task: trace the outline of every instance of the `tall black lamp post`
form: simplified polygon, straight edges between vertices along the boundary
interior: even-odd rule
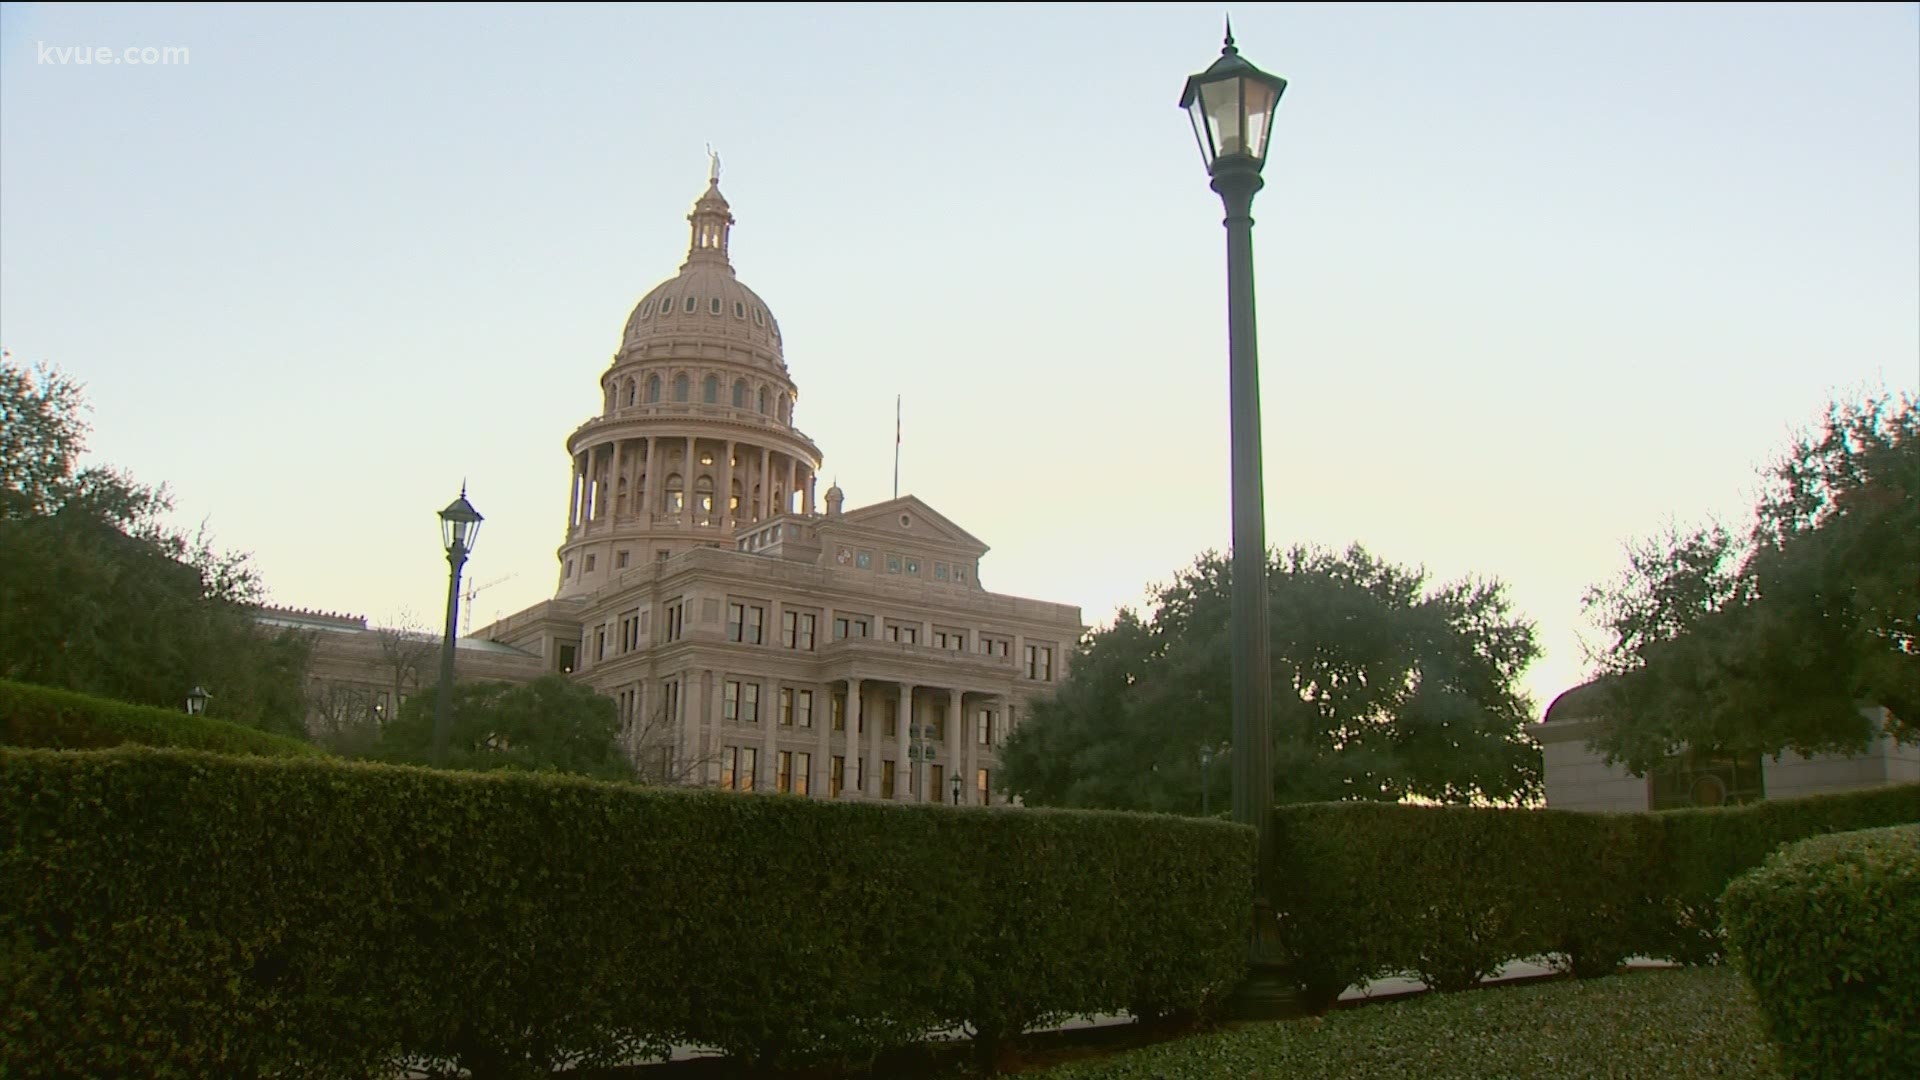
[[[450,569],[448,597],[433,733],[432,760],[436,767],[445,765],[450,718],[451,699],[455,668],[455,638],[457,623],[460,579],[465,562],[472,549],[482,517],[467,500],[464,483],[460,497],[440,512],[443,542]]]
[[[1231,641],[1234,819],[1257,829],[1262,866],[1267,860],[1272,795],[1269,667],[1260,408],[1251,233],[1253,196],[1260,188],[1273,115],[1287,81],[1260,71],[1237,53],[1229,25],[1221,56],[1205,71],[1188,79],[1180,103],[1189,114],[1213,188],[1223,198],[1227,236],[1232,520]]]
[[[956,806],[961,805],[962,785],[962,780],[960,776],[956,774],[951,779],[951,792],[952,804]]]

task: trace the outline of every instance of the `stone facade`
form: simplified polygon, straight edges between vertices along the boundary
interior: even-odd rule
[[[1548,709],[1541,723],[1529,728],[1543,749],[1546,801],[1549,808],[1610,812],[1629,812],[1671,808],[1676,805],[1711,805],[1723,800],[1782,799],[1893,784],[1920,782],[1920,746],[1902,745],[1883,733],[1861,753],[1850,755],[1784,753],[1778,758],[1756,757],[1749,763],[1731,763],[1722,768],[1676,763],[1668,777],[1635,775],[1622,764],[1610,764],[1587,744],[1606,721],[1598,707],[1599,697],[1591,682],[1561,695]],[[1887,710],[1877,707],[1865,710],[1885,731]]]
[[[549,671],[568,675],[616,701],[628,750],[646,777],[662,782],[876,800],[993,802],[997,751],[1034,699],[1053,691],[1084,628],[1078,607],[988,592],[978,576],[986,545],[913,495],[849,510],[837,486],[816,501],[821,452],[793,423],[798,390],[786,367],[779,324],[759,296],[737,280],[728,253],[734,217],[718,186],[717,170],[692,211],[689,253],[678,274],[645,294],[626,323],[619,348],[598,382],[599,411],[566,439],[573,465],[555,597],[476,631],[458,651],[459,677],[527,680]],[[359,625],[321,628],[315,670],[331,682],[377,695],[393,671],[393,642]],[[431,686],[437,652],[420,677]]]

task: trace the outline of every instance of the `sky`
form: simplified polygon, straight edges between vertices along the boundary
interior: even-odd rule
[[[483,6],[476,7],[0,5],[0,345],[84,381],[92,410],[91,457],[172,489],[177,523],[251,555],[275,602],[439,627],[447,584],[436,514],[465,484],[486,520],[470,564],[476,626],[553,595],[570,480],[564,437],[599,406],[599,378],[640,295],[678,270],[712,144],[735,215],[733,264],[780,319],[802,427],[855,507],[891,496],[895,395],[902,397],[901,485],[991,545],[980,574],[988,589],[1074,604],[1097,626],[1230,536],[1224,233],[1178,94],[1219,52],[1221,8],[1209,5],[798,5]],[[1268,543],[1366,547],[1445,581],[1470,575],[1501,580],[1546,652],[1523,680],[1539,709],[1589,671],[1581,593],[1623,567],[1625,543],[1679,523],[1745,520],[1766,464],[1833,399],[1920,389],[1920,9],[1913,5],[1283,5],[1233,7],[1242,55],[1288,80],[1254,217]],[[152,61],[82,65],[78,47]]]

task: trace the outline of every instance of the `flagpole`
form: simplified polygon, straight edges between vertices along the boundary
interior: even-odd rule
[[[897,499],[899,495],[899,473],[901,438],[901,395],[896,394],[896,441],[894,465],[893,498]]]

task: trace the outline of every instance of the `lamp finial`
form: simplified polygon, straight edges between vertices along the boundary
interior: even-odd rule
[[[1233,55],[1238,54],[1231,28],[1230,12],[1225,19],[1225,37],[1222,51],[1222,55]]]

